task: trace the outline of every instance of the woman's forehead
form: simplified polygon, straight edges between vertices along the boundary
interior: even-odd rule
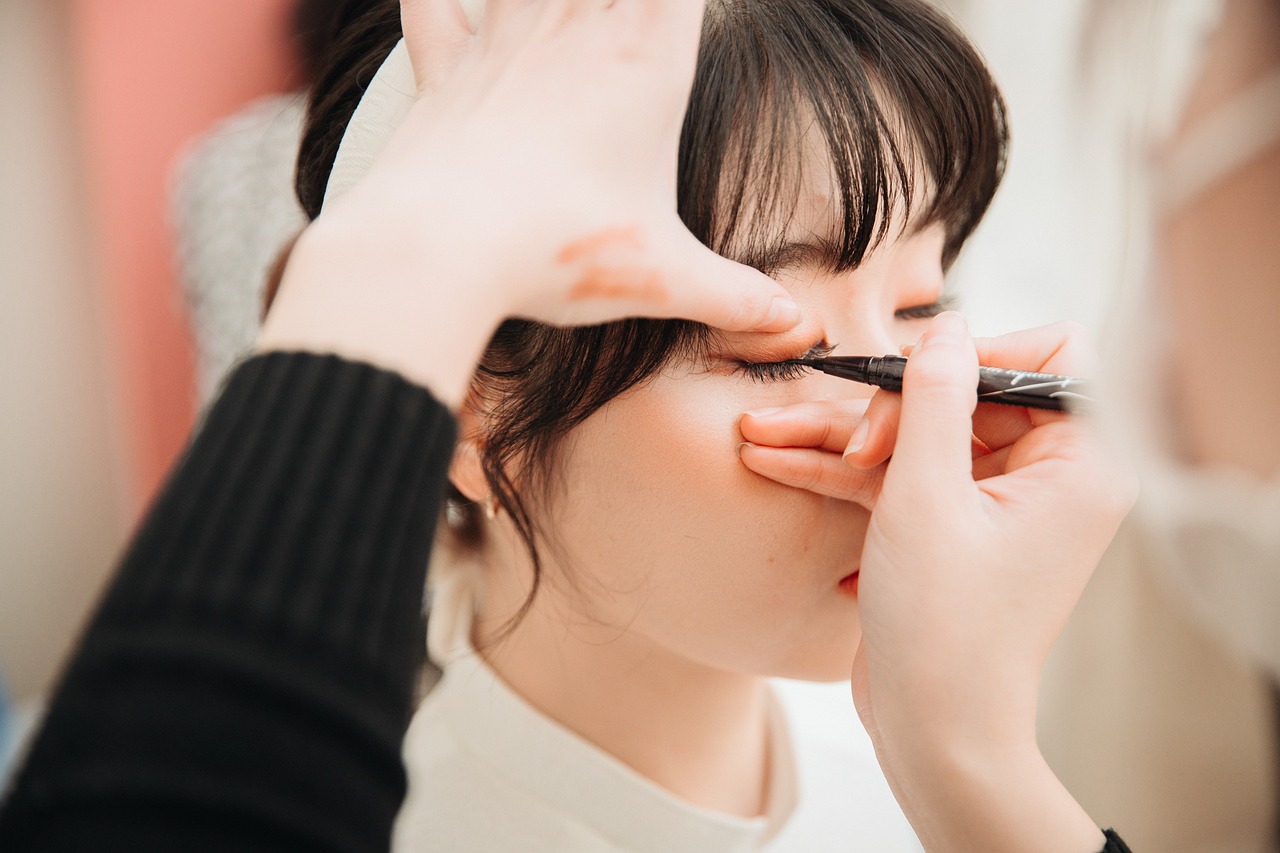
[[[866,204],[856,211],[846,211],[847,197],[824,134],[815,121],[807,121],[789,149],[794,156],[774,162],[776,173],[768,179],[759,177],[747,181],[733,236],[722,252],[733,260],[770,271],[798,260],[818,262],[814,251],[831,256],[825,259],[835,265],[850,212],[856,219],[865,213]],[[875,207],[874,232],[890,241],[913,233],[930,223],[925,219],[931,206],[933,181],[918,156],[904,156],[904,165],[910,170],[904,180],[897,181]],[[846,164],[857,170],[858,163]]]
[[[945,227],[949,263],[986,209],[1003,172],[1006,134],[1002,101],[979,56],[960,32],[929,4],[913,0],[882,4],[778,0],[734,3],[733,14],[709,17],[680,142],[679,211],[694,234],[723,255],[745,255],[779,239],[785,227],[835,246],[837,270],[853,269],[891,232],[899,204],[911,212],[901,231],[911,232],[935,220]]]

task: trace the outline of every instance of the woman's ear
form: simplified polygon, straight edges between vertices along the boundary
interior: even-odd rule
[[[490,497],[491,489],[484,473],[480,448],[483,416],[478,410],[475,393],[468,395],[458,413],[458,433],[460,437],[456,444],[449,471],[449,479],[465,497],[478,503]]]

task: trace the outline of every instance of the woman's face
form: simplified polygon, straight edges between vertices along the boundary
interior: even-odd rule
[[[874,389],[817,373],[746,368],[742,363],[768,363],[801,356],[825,340],[837,355],[882,355],[918,339],[941,297],[943,232],[939,225],[915,231],[896,221],[880,246],[854,271],[835,275],[817,267],[805,246],[829,231],[833,217],[827,184],[806,179],[800,204],[780,243],[796,245],[782,254],[791,259],[774,275],[799,301],[805,316],[799,328],[784,334],[743,333],[723,336],[705,363],[679,362],[601,408],[570,434],[562,448],[559,483],[546,506],[557,547],[546,554],[548,583],[538,596],[551,595],[593,623],[611,627],[659,652],[723,670],[822,680],[847,678],[859,637],[856,584],[840,583],[858,569],[870,508],[779,485],[748,470],[738,458],[740,416],[745,412],[822,399],[868,400]],[[571,583],[556,583],[560,571],[566,571]]]

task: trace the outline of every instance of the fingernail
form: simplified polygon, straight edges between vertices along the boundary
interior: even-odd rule
[[[774,407],[772,408],[768,408],[749,411],[744,414],[756,418],[765,418],[782,411],[782,407]]]
[[[900,355],[905,356],[909,356],[914,349],[916,348],[917,344],[908,344],[900,347]]]
[[[847,458],[852,455],[860,451],[866,444],[869,434],[869,420],[864,418],[854,430],[843,454],[843,458]]]
[[[786,331],[795,327],[801,321],[801,313],[799,305],[790,297],[778,295],[774,297],[768,312],[758,329],[764,331]]]
[[[938,344],[954,344],[962,342],[968,338],[968,330],[967,323],[961,314],[951,311],[938,314],[919,342],[918,348],[922,350]]]
[[[750,442],[742,442],[737,445],[736,452],[737,456],[741,459],[742,449],[745,447],[754,447],[755,445]]]

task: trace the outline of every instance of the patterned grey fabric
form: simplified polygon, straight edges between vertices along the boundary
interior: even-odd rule
[[[192,143],[175,170],[171,203],[179,274],[197,347],[198,387],[202,401],[208,402],[231,365],[251,347],[259,326],[262,295],[267,274],[283,247],[307,222],[293,190],[296,154],[305,110],[305,95],[296,93],[263,98],[220,123]]]

